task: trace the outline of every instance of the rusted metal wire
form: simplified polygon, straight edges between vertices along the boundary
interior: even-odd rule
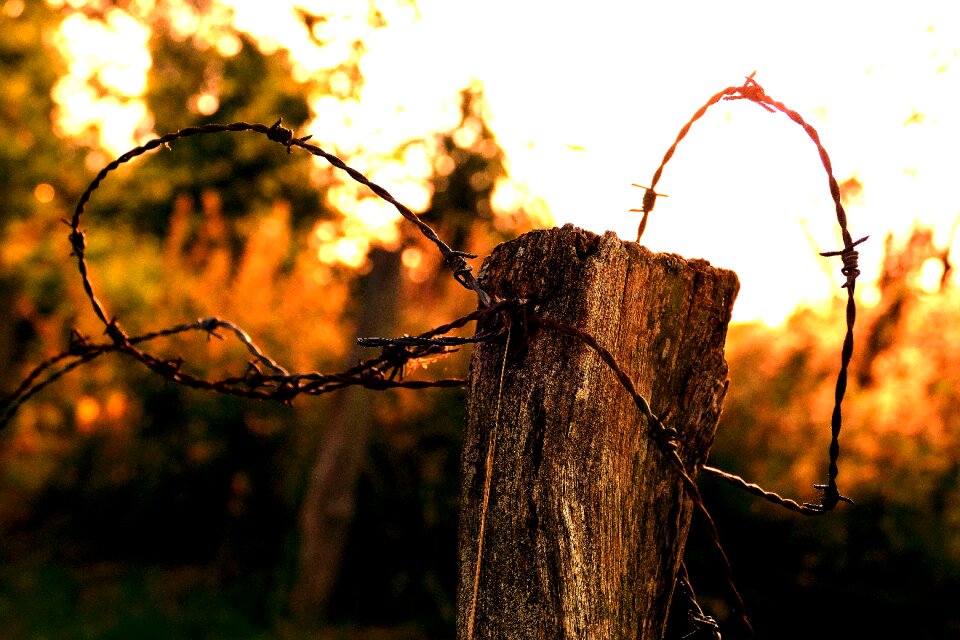
[[[840,452],[839,437],[842,425],[842,402],[846,391],[849,365],[853,352],[856,315],[855,291],[856,279],[860,274],[856,247],[866,240],[866,236],[854,241],[848,229],[847,217],[842,204],[839,185],[833,174],[831,161],[815,128],[804,120],[800,114],[770,97],[756,79],[755,72],[747,76],[743,85],[726,87],[709,98],[681,129],[656,170],[649,187],[644,187],[643,216],[638,229],[638,243],[641,238],[657,196],[655,189],[665,167],[694,123],[702,117],[711,106],[723,100],[747,100],[757,104],[769,112],[781,112],[803,128],[816,147],[827,176],[829,189],[835,206],[836,217],[843,243],[842,250],[824,252],[819,255],[826,257],[840,256],[843,264],[841,272],[846,278],[843,288],[847,290],[846,315],[846,330],[841,353],[841,364],[836,383],[831,421],[831,438],[828,451],[827,483],[813,485],[821,494],[818,503],[799,503],[779,496],[731,474],[710,468],[708,472],[752,493],[792,510],[811,515],[831,511],[840,502],[852,503],[851,499],[841,494],[836,481],[839,472],[838,463]]]
[[[404,366],[412,360],[449,353],[450,347],[485,340],[487,336],[459,337],[442,335],[484,315],[493,302],[480,286],[465,259],[477,256],[452,249],[440,239],[434,230],[387,191],[336,156],[309,142],[311,136],[297,137],[278,120],[271,126],[239,122],[188,127],[151,140],[119,156],[100,171],[81,195],[70,221],[64,221],[70,228],[68,239],[77,264],[85,293],[97,318],[103,323],[109,342],[92,343],[74,330],[67,350],[42,362],[29,373],[18,388],[0,402],[0,429],[7,424],[22,404],[44,388],[78,367],[106,353],[118,353],[130,356],[169,381],[189,387],[250,398],[279,400],[286,402],[299,395],[317,395],[352,385],[360,385],[371,389],[444,387],[463,386],[465,381],[458,378],[429,381],[403,379]],[[405,219],[411,222],[437,247],[445,263],[460,284],[476,293],[480,310],[420,335],[388,340],[375,338],[360,342],[365,346],[381,346],[381,354],[343,372],[331,374],[290,372],[261,350],[241,327],[227,320],[211,317],[132,337],[123,330],[117,318],[110,316],[94,290],[86,257],[86,233],[81,227],[82,217],[93,194],[110,174],[122,165],[154,149],[168,147],[173,141],[197,135],[246,131],[257,133],[291,151],[295,146],[325,160],[394,206]],[[189,331],[201,331],[219,339],[218,329],[232,333],[253,356],[243,376],[212,381],[184,371],[182,359],[164,359],[137,347],[153,340]],[[272,371],[266,375],[261,367]]]
[[[685,600],[687,607],[687,617],[686,622],[690,631],[682,636],[682,640],[696,640],[700,639],[721,640],[719,626],[714,618],[705,614],[697,599],[684,562],[680,562],[680,570],[676,582],[674,598]]]
[[[751,494],[787,509],[807,516],[821,515],[823,511],[818,504],[805,503],[801,504],[789,498],[785,498],[774,492],[766,490],[757,484],[748,482],[741,477],[711,466],[704,466],[701,471],[707,474],[723,480]],[[852,500],[844,496],[838,496],[838,499],[852,504]],[[819,489],[823,485],[814,485]]]
[[[646,187],[635,183],[631,185],[645,190],[644,193],[641,209],[631,209],[630,212],[642,212],[643,215],[639,224],[637,238],[638,243],[646,227],[649,215],[653,211],[657,197],[669,197],[665,194],[659,194],[650,187]]]
[[[24,403],[44,388],[79,366],[107,353],[118,353],[131,357],[171,382],[192,388],[248,398],[288,402],[300,395],[321,395],[344,387],[357,385],[372,389],[404,388],[410,389],[462,387],[467,383],[463,378],[450,378],[435,380],[403,380],[403,368],[412,361],[450,352],[445,345],[429,341],[400,350],[387,344],[378,357],[365,360],[342,372],[326,374],[317,372],[290,373],[259,350],[242,329],[230,322],[214,318],[208,318],[135,337],[125,337],[101,343],[92,343],[75,333],[68,350],[50,358],[33,369],[17,389],[0,402],[0,429],[5,426]],[[181,358],[172,360],[160,358],[135,346],[156,339],[193,330],[219,337],[215,332],[219,328],[229,329],[256,357],[248,363],[245,375],[215,380],[209,380],[183,370]],[[447,326],[461,326],[481,314],[475,312]],[[415,338],[429,339],[436,335],[436,329]],[[259,365],[265,365],[276,372],[268,374],[263,372]],[[53,372],[42,377],[49,368]]]
[[[197,135],[248,131],[258,133],[287,148],[288,152],[295,146],[325,160],[333,166],[343,171],[355,181],[367,187],[379,197],[393,205],[403,217],[414,224],[426,238],[434,244],[460,284],[476,293],[481,306],[490,306],[490,297],[480,286],[465,259],[477,257],[472,254],[452,249],[440,239],[436,232],[412,211],[381,186],[373,182],[360,172],[346,164],[343,160],[314,144],[307,142],[312,136],[297,138],[290,129],[281,126],[282,118],[269,127],[258,123],[235,122],[228,124],[210,124],[182,129],[151,140],[123,154],[104,167],[93,180],[81,196],[71,219],[68,224],[71,228],[70,241],[77,259],[84,287],[96,314],[105,325],[110,324],[101,304],[94,294],[85,259],[85,236],[80,227],[81,217],[92,195],[108,175],[123,164],[153,149],[164,147],[177,140]]]
[[[113,349],[112,345],[103,345],[104,348],[93,349],[58,368],[54,368],[58,364],[67,358],[74,357],[73,353],[65,352],[52,357],[35,367],[19,387],[0,402],[0,429],[6,426],[20,407],[38,392],[64,375],[80,366]],[[53,368],[53,372],[38,382],[38,379],[44,371]]]

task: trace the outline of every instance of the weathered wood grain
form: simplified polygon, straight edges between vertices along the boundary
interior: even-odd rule
[[[661,638],[692,511],[677,477],[648,436],[648,426],[609,369],[590,348],[574,338],[542,329],[529,336],[515,323],[504,367],[505,339],[477,345],[472,359],[462,462],[459,540],[458,638]],[[479,271],[483,288],[498,298],[524,298],[535,302],[543,316],[585,330],[611,351],[659,416],[679,430],[681,458],[692,475],[704,464],[712,443],[727,386],[727,370],[723,349],[730,313],[739,286],[735,273],[669,254],[657,254],[609,233],[601,236],[570,226],[532,232],[496,248]],[[481,519],[485,533],[479,575],[477,561]],[[485,516],[481,515],[488,470],[489,500]]]

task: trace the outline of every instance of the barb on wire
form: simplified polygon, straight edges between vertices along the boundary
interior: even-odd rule
[[[198,320],[199,327],[211,335],[220,338],[215,329],[222,328],[232,331],[254,356],[257,361],[261,362],[280,374],[284,376],[288,376],[289,372],[271,358],[263,353],[253,342],[245,331],[238,326],[231,322],[225,321],[215,317]]]
[[[655,205],[657,197],[670,197],[665,194],[656,193],[653,188],[643,186],[635,183],[631,185],[645,190],[644,193],[641,209],[631,209],[630,212],[642,212],[643,214],[638,230],[637,243],[642,236],[646,226],[649,214],[653,209]]]
[[[0,428],[5,427],[23,404],[41,390],[81,365],[108,353],[119,353],[130,356],[171,382],[194,388],[243,397],[288,402],[298,395],[321,395],[347,386],[358,385],[373,389],[401,388],[418,389],[433,387],[457,387],[465,385],[465,380],[458,378],[434,380],[403,380],[402,369],[412,361],[449,352],[445,347],[429,343],[401,350],[386,345],[379,356],[366,360],[340,373],[324,374],[316,372],[290,373],[259,349],[244,331],[231,322],[216,318],[205,318],[192,323],[184,323],[164,330],[127,338],[123,342],[109,341],[96,344],[74,330],[67,350],[46,360],[32,370],[16,390],[0,401]],[[229,329],[256,358],[248,363],[245,375],[215,380],[208,380],[182,370],[183,359],[163,359],[138,349],[135,345],[189,331],[205,332],[210,336],[221,338],[216,329]],[[475,312],[444,326],[462,326],[481,314]],[[258,364],[263,364],[276,373],[265,374]],[[430,330],[423,337],[434,337],[436,330]]]
[[[842,403],[846,389],[849,363],[852,357],[856,314],[856,305],[854,297],[856,279],[860,274],[856,247],[867,240],[867,236],[854,241],[847,227],[847,218],[842,204],[839,186],[833,174],[832,164],[815,128],[804,120],[800,114],[770,97],[756,80],[755,71],[746,77],[743,85],[726,87],[709,98],[680,130],[675,140],[665,154],[650,183],[645,192],[637,241],[640,241],[657,196],[655,189],[665,167],[694,123],[702,117],[711,106],[723,100],[747,100],[760,106],[770,113],[780,112],[802,127],[816,147],[827,176],[829,189],[834,202],[836,218],[843,242],[842,250],[824,252],[819,255],[826,257],[840,256],[843,264],[841,272],[846,278],[843,288],[847,290],[846,330],[841,353],[841,364],[836,383],[834,405],[831,421],[831,437],[828,453],[828,475],[826,483],[813,485],[821,494],[818,503],[800,503],[782,498],[742,479],[716,470],[710,472],[754,494],[777,503],[786,508],[810,515],[829,512],[840,502],[853,502],[840,493],[836,481],[839,472],[837,463],[840,452],[839,439],[842,423]]]
[[[687,571],[685,563],[681,561],[679,574],[677,577],[674,597],[686,602],[687,608],[687,616],[686,623],[691,630],[681,638],[687,639],[708,638],[712,640],[722,640],[718,624],[713,617],[706,615],[698,602]]]
[[[268,139],[278,142],[287,148],[287,153],[290,154],[292,150],[291,148],[295,140],[302,143],[312,138],[311,134],[298,139],[293,136],[292,130],[285,128],[281,126],[282,120],[282,116],[273,124],[267,132]]]
[[[854,248],[868,239],[869,236],[865,236],[846,245],[844,249],[837,251],[830,251],[818,253],[823,257],[829,257],[840,256],[842,260],[843,266],[841,272],[846,278],[846,282],[841,286],[844,288],[851,288],[855,287],[855,280],[860,274],[858,263],[859,254]]]
[[[745,82],[742,86],[738,87],[731,93],[723,97],[723,100],[737,100],[746,99],[755,102],[772,114],[775,110],[764,102],[768,99],[764,90],[755,80],[756,71],[755,71],[745,78]]]

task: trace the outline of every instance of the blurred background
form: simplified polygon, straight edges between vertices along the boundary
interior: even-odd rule
[[[568,222],[633,240],[643,185],[682,125],[709,96],[755,70],[770,95],[802,113],[817,129],[834,162],[854,236],[872,235],[862,249],[857,338],[842,441],[840,488],[858,504],[807,520],[707,479],[701,484],[759,636],[795,638],[880,634],[924,638],[960,638],[960,339],[955,255],[960,134],[960,15],[951,2],[921,2],[897,11],[866,3],[810,3],[788,16],[757,2],[638,6],[441,2],[173,0],[0,0],[0,363],[0,394],[10,393],[37,363],[66,349],[72,328],[90,336],[102,333],[79,284],[64,224],[89,180],[114,157],[152,137],[199,123],[277,120],[351,163],[423,216],[452,247],[481,254],[524,231]],[[463,394],[458,390],[372,392],[354,388],[288,407],[181,389],[120,358],[105,357],[81,368],[32,398],[0,433],[0,638],[446,638],[454,636],[458,473]],[[256,135],[224,134],[189,138],[135,160],[109,177],[86,210],[88,259],[106,308],[132,335],[214,315],[234,321],[290,371],[339,371],[363,356],[354,337],[417,333],[472,310],[475,300],[452,280],[433,249],[381,201],[305,153],[288,154]],[[736,270],[743,284],[726,345],[732,383],[710,462],[783,494],[810,501],[825,473],[830,414],[843,330],[840,264],[815,253],[841,248],[826,181],[813,145],[793,122],[743,102],[717,104],[691,131],[657,187],[671,196],[658,202],[643,243]],[[241,345],[188,336],[156,344],[158,352],[205,376],[242,375],[248,356]],[[686,559],[703,606],[724,623],[731,614],[715,556],[695,526]],[[467,349],[415,375],[466,376]]]

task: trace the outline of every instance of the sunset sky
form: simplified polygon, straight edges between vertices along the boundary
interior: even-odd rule
[[[545,200],[556,224],[570,222],[597,232],[612,230],[625,240],[635,239],[642,193],[630,183],[646,184],[682,125],[717,90],[740,83],[752,71],[771,97],[800,112],[820,133],[840,182],[856,177],[864,189],[846,205],[853,236],[871,235],[861,252],[861,301],[871,302],[885,234],[905,235],[917,222],[937,227],[936,241],[945,247],[960,209],[955,190],[960,167],[960,8],[953,2],[881,3],[871,2],[809,2],[797,5],[754,2],[590,3],[422,0],[415,4],[383,5],[388,28],[364,35],[368,52],[360,63],[366,82],[360,101],[345,118],[317,96],[310,132],[319,144],[362,145],[362,153],[390,152],[400,142],[457,124],[457,91],[472,81],[481,82],[490,106],[490,125],[507,155],[514,185],[504,187],[501,199],[525,190]],[[680,146],[657,188],[671,197],[659,200],[642,242],[652,249],[703,258],[737,272],[743,285],[733,318],[778,323],[798,304],[817,305],[840,293],[840,262],[815,255],[841,246],[824,172],[812,143],[795,123],[747,102],[726,102],[712,108]],[[233,8],[236,27],[273,46],[288,48],[305,75],[327,63],[336,49],[316,50],[291,7],[341,16],[330,25],[344,42],[361,32],[367,3],[219,0],[213,4]],[[148,34],[130,17],[117,11],[108,30],[91,39],[89,27],[79,22],[63,27],[63,48],[120,59],[113,73],[117,90],[135,98],[151,61],[142,55]],[[119,154],[138,135],[153,134],[145,113],[131,99],[114,113],[115,132],[104,132],[105,143]],[[408,177],[385,174],[374,178],[415,208],[425,199]],[[62,103],[84,110],[82,81],[59,85]],[[217,44],[228,52],[234,44],[227,38]],[[933,264],[926,277],[939,278]]]

